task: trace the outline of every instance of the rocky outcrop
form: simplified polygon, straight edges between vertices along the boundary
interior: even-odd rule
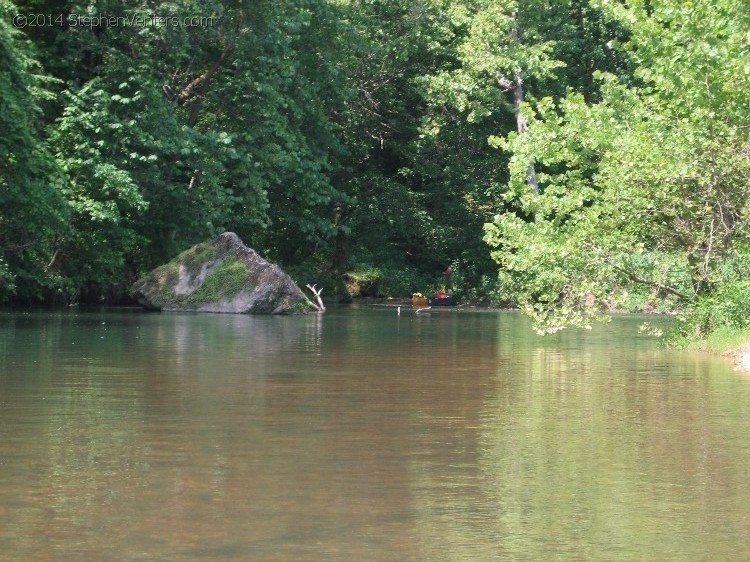
[[[306,313],[317,310],[291,278],[276,265],[261,258],[258,253],[244,245],[236,233],[226,232],[211,242],[198,244],[187,250],[168,263],[157,268],[132,286],[131,295],[144,307],[152,310],[268,314]]]

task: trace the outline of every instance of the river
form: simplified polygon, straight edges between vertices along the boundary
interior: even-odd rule
[[[750,376],[735,372],[723,359],[665,350],[637,329],[643,318],[624,315],[591,331],[567,331],[543,338],[534,335],[525,319],[513,312],[440,310],[425,315],[387,307],[348,307],[304,317],[140,313],[136,311],[0,313],[0,560],[459,561],[528,560],[750,560]]]

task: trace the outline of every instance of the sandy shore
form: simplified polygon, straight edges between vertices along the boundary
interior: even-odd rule
[[[750,372],[750,343],[747,343],[738,348],[726,352],[721,355],[723,355],[731,360],[737,370],[740,370]]]

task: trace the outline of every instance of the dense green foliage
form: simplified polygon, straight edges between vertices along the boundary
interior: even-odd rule
[[[701,334],[728,323],[743,325],[750,312],[743,273],[750,189],[750,15],[739,3],[665,0],[349,0],[176,1],[157,5],[143,0],[30,0],[14,4],[0,2],[0,299],[20,301],[121,301],[133,280],[191,245],[229,229],[270,259],[281,262],[299,282],[323,284],[329,297],[345,295],[344,278],[379,296],[403,296],[448,285],[460,298],[518,305],[534,317],[541,332],[587,323],[609,308],[646,307],[684,312],[686,332]],[[440,275],[450,265],[452,278]]]
[[[56,241],[65,231],[65,223],[68,213],[64,197],[65,180],[43,138],[43,115],[39,103],[45,96],[44,89],[45,83],[40,74],[40,68],[31,55],[32,48],[9,23],[15,11],[12,6],[0,2],[0,128],[0,298],[12,294],[35,297],[56,286],[60,280],[50,265]]]
[[[749,14],[733,2],[635,2],[627,8],[616,2],[603,2],[609,16],[628,26],[630,38],[616,47],[630,55],[636,68],[630,84],[611,74],[598,73],[602,100],[592,104],[574,90],[560,100],[540,99],[527,134],[494,139],[496,145],[510,152],[511,181],[506,195],[521,203],[521,212],[501,212],[487,228],[486,238],[501,269],[500,282],[537,321],[541,331],[553,331],[568,324],[584,325],[601,310],[601,302],[615,302],[636,285],[649,286],[656,294],[676,299],[675,306],[702,317],[715,314],[717,318],[689,321],[701,335],[712,324],[742,318],[741,280],[727,274],[727,264],[748,240],[748,208],[750,192],[748,125],[750,93]],[[530,160],[538,163],[541,193],[532,193],[525,187],[525,165]],[[731,297],[733,305],[724,313],[717,304]]]

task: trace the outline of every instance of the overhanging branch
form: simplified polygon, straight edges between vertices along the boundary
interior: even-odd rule
[[[672,287],[659,282],[642,278],[630,271],[616,264],[606,257],[600,258],[607,264],[615,270],[621,273],[627,277],[633,282],[653,287],[657,289],[673,295],[684,300],[691,300],[692,297]]]

